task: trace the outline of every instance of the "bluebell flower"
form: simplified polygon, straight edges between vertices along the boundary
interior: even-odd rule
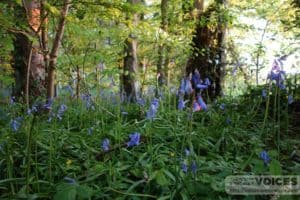
[[[90,129],[89,127],[87,131],[89,136],[90,135],[93,133],[93,128],[91,126]]]
[[[188,167],[186,163],[184,161],[181,166],[182,171],[185,173],[189,172],[188,171]]]
[[[289,105],[293,103],[294,101],[293,96],[292,95],[288,95],[288,103]]]
[[[142,98],[138,98],[137,100],[137,104],[142,107],[144,107],[146,103],[144,99]]]
[[[264,88],[262,91],[262,97],[265,98],[267,97],[267,92]]]
[[[228,124],[228,125],[232,123],[231,119],[228,117],[226,119],[226,124]]]
[[[12,120],[10,124],[13,131],[15,132],[20,128],[21,124],[21,123],[23,119],[22,117],[17,117],[17,118]]]
[[[81,99],[85,102],[86,106],[87,109],[91,109],[94,110],[95,109],[93,105],[92,99],[90,94],[83,94],[81,97]]]
[[[207,89],[208,87],[208,85],[202,84],[197,84],[196,87],[198,89]]]
[[[220,106],[221,111],[222,110],[225,110],[225,104],[223,102]]]
[[[130,140],[131,141],[127,142],[127,146],[130,147],[134,146],[139,145],[140,141],[140,133],[136,132],[133,132],[135,133],[129,135]]]
[[[182,79],[179,87],[179,94],[185,94],[185,79]]]
[[[207,111],[207,106],[203,99],[199,94],[198,97],[197,101],[201,108],[202,109],[205,111]]]
[[[156,99],[153,99],[150,105],[150,107],[148,111],[147,110],[146,118],[149,119],[154,119],[156,116],[156,114],[158,110],[159,104],[159,100],[155,98]]]
[[[192,173],[195,174],[196,174],[197,170],[197,165],[195,161],[193,161],[190,168],[191,168]]]
[[[67,183],[72,184],[76,184],[76,181],[73,179],[69,177],[64,177],[64,179]]]
[[[183,110],[185,107],[185,105],[187,101],[184,101],[183,97],[181,96],[180,96],[178,104],[178,110]]]
[[[10,99],[10,103],[12,106],[15,102],[15,96],[11,96]]]
[[[185,87],[184,85],[185,88],[184,89],[185,93],[189,95],[190,94],[194,91],[193,90],[191,82],[188,77],[187,79],[186,77],[185,82]]]
[[[65,111],[67,110],[67,106],[65,104],[61,104],[57,113],[57,118],[60,120],[62,120],[62,116]]]
[[[270,158],[267,152],[265,150],[261,152],[259,157],[263,160],[264,164],[266,165],[270,162]]]
[[[190,150],[187,148],[185,148],[185,155],[188,156],[190,155]]]
[[[30,115],[30,114],[38,112],[38,109],[36,105],[33,105],[32,108],[27,110],[27,114]]]
[[[277,81],[276,82],[276,85],[281,89],[285,89],[285,85],[283,84],[285,77],[286,74],[285,71],[282,70],[280,65],[281,65],[280,61],[276,60],[273,61],[275,62],[273,62],[271,71],[268,75],[268,79],[273,80]]]
[[[110,142],[108,138],[105,138],[102,142],[101,146],[103,151],[108,151],[110,146]]]
[[[192,77],[192,82],[194,86],[200,85],[202,81],[201,82],[200,75],[200,74],[198,70],[196,69],[193,74]]]
[[[43,108],[49,110],[51,110],[52,109],[53,99],[48,99],[46,103],[46,104],[43,105]]]
[[[196,101],[194,101],[193,104],[193,112],[196,112],[201,110],[201,108],[198,102]]]
[[[208,79],[210,78],[205,78],[204,83],[205,85],[210,86],[211,84],[210,80]]]

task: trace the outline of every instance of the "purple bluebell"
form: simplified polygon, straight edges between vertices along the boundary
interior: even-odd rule
[[[12,106],[15,102],[15,96],[11,96],[10,99],[10,103]]]
[[[129,135],[130,140],[131,141],[127,142],[127,146],[130,147],[134,146],[139,145],[140,141],[140,133],[136,132],[133,133]]]
[[[62,120],[62,116],[65,111],[67,110],[67,106],[65,104],[61,104],[57,113],[57,115],[56,115],[59,120]]]
[[[196,174],[197,170],[197,166],[196,161],[192,161],[191,167],[190,167],[193,174]]]
[[[156,116],[156,114],[158,110],[159,104],[159,100],[155,98],[156,99],[153,99],[150,105],[150,107],[146,114],[146,118],[149,119],[154,119]]]
[[[81,97],[81,99],[85,102],[86,106],[87,109],[91,109],[94,110],[95,109],[93,105],[92,98],[90,94],[83,94]]]
[[[198,102],[196,101],[194,101],[193,104],[193,112],[196,112],[201,110],[201,108]]]
[[[210,78],[205,78],[204,83],[205,85],[210,86],[211,84],[210,80],[208,79]]]
[[[200,74],[198,70],[196,69],[193,74],[192,77],[192,82],[194,86],[200,85],[202,81],[201,82],[200,75]]]
[[[188,156],[190,155],[190,150],[187,148],[185,148],[185,155]]]
[[[202,110],[207,111],[207,106],[203,99],[199,94],[198,97],[197,101],[200,106]]]
[[[274,63],[273,61],[271,72],[268,75],[268,79],[273,80],[277,81],[276,82],[276,85],[281,89],[285,89],[285,87],[284,82],[283,84],[286,75],[285,71],[282,70],[280,65],[282,64],[279,61],[275,60],[274,59]]]
[[[228,117],[226,119],[226,124],[228,124],[228,125],[232,123],[231,119]]]
[[[190,94],[194,91],[193,90],[191,82],[188,77],[187,79],[186,77],[185,82],[185,90],[184,88],[185,93],[189,95]]]
[[[185,94],[185,79],[182,79],[179,87],[179,94]]]
[[[46,103],[46,104],[43,105],[43,108],[49,110],[51,110],[52,109],[53,99],[48,99]]]
[[[14,132],[18,131],[19,127],[20,129],[21,123],[23,119],[22,117],[17,117],[17,118],[12,120],[10,124],[12,129]]]
[[[288,95],[288,103],[289,105],[293,103],[294,101],[293,96],[292,95]]]
[[[101,146],[102,150],[104,151],[108,151],[110,146],[110,142],[108,138],[104,138],[106,139],[103,139]]]
[[[221,111],[222,110],[225,110],[225,104],[223,102],[220,106]]]
[[[265,98],[267,97],[267,92],[264,88],[262,91],[262,97]]]
[[[137,101],[136,101],[139,106],[144,107],[146,103],[144,99],[142,98],[138,98]]]
[[[64,177],[64,179],[67,183],[72,184],[74,184],[75,186],[76,182],[74,179],[73,179],[69,177]]]
[[[186,163],[187,162],[183,162],[181,165],[181,168],[184,173],[187,173],[188,171],[188,167]]]
[[[198,89],[207,89],[208,87],[208,85],[202,84],[197,84],[196,87]]]
[[[178,110],[183,110],[185,107],[186,102],[184,100],[182,96],[180,96],[179,99],[178,106]]]
[[[261,152],[259,156],[263,161],[266,166],[270,161],[271,160],[267,152],[267,150],[266,152],[265,150]]]
[[[30,115],[30,114],[38,112],[38,109],[36,105],[33,105],[32,108],[27,110],[27,114]]]

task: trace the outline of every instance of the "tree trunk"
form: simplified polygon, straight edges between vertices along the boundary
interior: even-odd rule
[[[62,9],[60,18],[55,38],[53,44],[50,54],[48,70],[47,90],[47,100],[53,99],[53,98],[55,94],[55,72],[57,61],[58,51],[61,44],[61,42],[63,35],[65,26],[66,18],[70,6],[71,0],[65,0],[64,3],[63,9]]]
[[[164,69],[166,60],[164,55],[165,53],[165,44],[163,40],[162,44],[159,45],[158,52],[158,60],[157,67],[158,81],[158,85],[159,87],[164,85],[166,82],[165,78],[166,74],[166,70]],[[168,0],[161,0],[161,25],[160,27],[163,33],[167,32],[168,21],[167,16]]]
[[[218,13],[221,9],[221,7],[226,1],[218,0],[204,11],[204,0],[195,0],[195,7],[197,10],[197,18],[199,22],[197,23],[192,45],[194,50],[190,58],[187,63],[186,70],[186,76],[195,73],[196,68],[201,75],[201,79],[208,78],[212,81],[212,86],[208,88],[208,94],[210,98],[215,98],[222,94],[222,87],[223,83],[225,59],[224,42],[226,27],[224,21]],[[218,16],[218,25],[213,27],[206,24],[200,23],[201,19],[203,18],[209,21],[210,18],[215,12]],[[196,87],[193,85],[194,89]]]
[[[44,93],[45,89],[45,68],[43,60],[43,54],[41,51],[41,46],[35,42],[32,46],[32,41],[23,33],[15,33],[14,44],[13,61],[12,65],[14,69],[15,73],[15,85],[13,89],[13,95],[19,97],[25,98],[26,92],[31,97],[35,97],[40,96]],[[35,0],[31,0],[33,1],[28,1],[23,5],[26,13],[19,8],[15,7],[16,11],[16,17],[21,17],[25,19],[27,18],[27,22],[32,31],[29,34],[36,38],[37,42],[39,39],[40,30],[39,32],[40,22],[40,4]],[[30,65],[30,71],[27,70]]]
[[[125,42],[125,47],[124,49],[125,53],[123,71],[122,77],[121,94],[126,101],[137,101],[135,100],[139,97],[138,90],[138,81],[137,83],[138,77],[137,79],[138,73],[138,69],[137,48],[137,42],[136,37],[132,34],[131,33]],[[133,24],[136,26],[138,22],[138,18],[139,18],[138,14],[134,14]],[[140,2],[140,0],[129,0],[128,2],[133,3],[131,4],[136,4]]]

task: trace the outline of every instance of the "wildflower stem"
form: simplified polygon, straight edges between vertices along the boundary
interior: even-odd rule
[[[35,114],[32,119],[29,131],[27,135],[27,141],[26,158],[26,164],[27,162],[26,171],[26,193],[27,195],[29,194],[29,190],[30,174],[30,170],[31,164],[30,160],[31,152],[31,146],[32,134],[36,118]]]

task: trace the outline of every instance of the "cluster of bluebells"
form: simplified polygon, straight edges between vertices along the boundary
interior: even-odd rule
[[[129,140],[126,144],[128,148],[129,147],[138,146],[140,143],[140,133],[136,132],[135,132],[129,135]],[[102,140],[101,147],[104,152],[106,152],[110,150],[110,140],[107,138],[106,138]]]
[[[207,110],[207,106],[203,99],[201,95],[201,91],[208,88],[211,84],[209,78],[205,78],[203,82],[200,77],[200,74],[198,70],[195,70],[191,77],[187,77],[181,80],[181,81],[178,93],[179,99],[178,106],[178,110],[183,110],[187,101],[184,101],[184,96],[186,95],[190,95],[195,91],[199,91],[192,105],[193,111],[194,112],[202,110],[206,111]]]
[[[273,80],[275,81],[277,86],[281,89],[285,89],[284,81],[286,74],[284,70],[283,72],[281,65],[282,67],[282,64],[280,60],[275,59],[273,62],[271,71],[270,72],[268,75],[268,79]]]
[[[159,105],[159,100],[156,98],[154,98],[151,102],[149,109],[146,114],[146,118],[149,119],[153,120],[155,118],[158,111]]]
[[[194,174],[196,174],[197,170],[197,165],[195,160],[192,161],[190,165],[191,166],[188,166],[188,158],[190,155],[190,150],[186,148],[185,151],[186,160],[185,158],[184,160],[181,164],[181,168],[184,173],[188,173],[189,168],[190,168],[191,172]]]
[[[60,120],[62,120],[63,115],[67,109],[67,106],[65,104],[61,104],[58,109],[57,113],[55,114],[54,112],[50,112],[50,115],[47,121],[50,122],[51,122],[54,117],[55,117]],[[52,110],[52,102],[50,107],[47,108],[50,110]]]
[[[90,94],[83,94],[81,97],[82,101],[85,102],[86,108],[89,109],[95,110],[95,108],[93,104],[92,98]]]
[[[273,62],[271,70],[268,75],[268,79],[269,79],[276,82],[276,86],[283,90],[286,88],[284,84],[285,76],[286,78],[286,73],[282,68],[282,61],[279,59],[275,59]],[[262,91],[262,96],[263,98],[267,98],[268,94],[266,90],[264,88]],[[292,95],[288,95],[288,104],[294,103],[293,102],[293,97]]]

